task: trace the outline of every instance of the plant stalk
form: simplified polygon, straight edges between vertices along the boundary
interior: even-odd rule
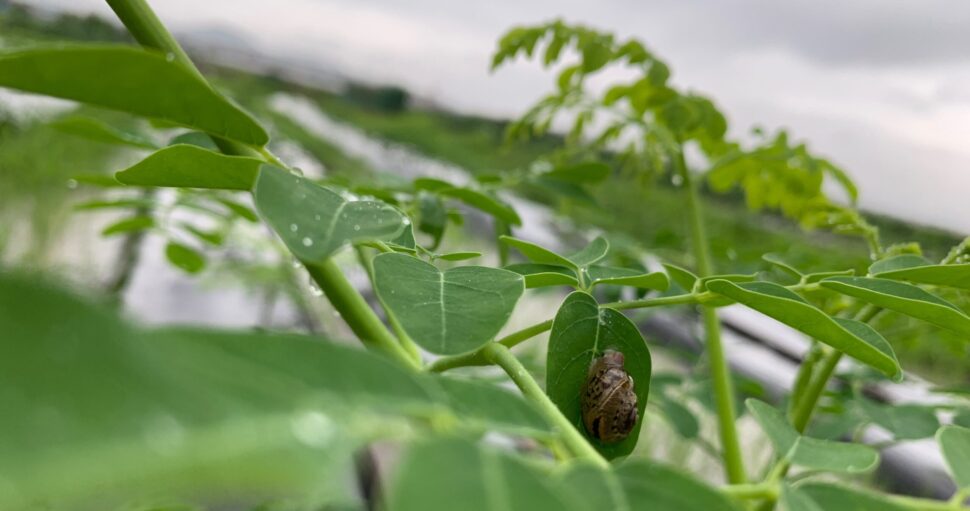
[[[433,372],[442,372],[458,367],[487,365],[489,364],[484,355],[485,346],[481,349],[465,354],[443,357],[437,360],[428,367],[428,371]],[[495,342],[509,348],[513,347],[524,341],[549,330],[552,326],[553,320],[546,320],[546,321],[536,324],[513,333]]]
[[[705,340],[716,403],[722,455],[727,481],[732,484],[744,484],[747,480],[736,426],[735,407],[735,398],[732,378],[721,339],[720,322],[715,308],[701,305],[701,310],[705,332]],[[699,276],[704,277],[713,275],[713,266],[710,257],[702,210],[698,185],[687,167],[682,146],[676,156],[676,163],[685,187],[690,225],[692,247],[696,260]]]
[[[337,264],[331,258],[322,263],[312,264],[307,263],[306,267],[311,276],[352,330],[365,345],[388,354],[410,368],[420,370],[420,366],[391,333],[363,297],[348,281]]]
[[[490,343],[483,350],[484,357],[490,362],[499,366],[505,371],[522,392],[526,399],[530,400],[553,427],[557,429],[563,442],[575,456],[586,459],[604,468],[609,468],[609,462],[596,450],[548,397],[517,358],[512,354],[509,348],[499,343]]]

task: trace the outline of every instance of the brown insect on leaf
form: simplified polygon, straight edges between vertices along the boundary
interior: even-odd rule
[[[622,353],[614,350],[606,350],[601,357],[594,360],[589,371],[582,398],[582,417],[585,428],[590,435],[600,441],[607,444],[619,442],[628,436],[638,420],[637,397],[634,391],[634,380],[624,369],[624,357]]]

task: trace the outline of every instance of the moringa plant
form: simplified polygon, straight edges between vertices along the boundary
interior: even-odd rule
[[[365,350],[307,335],[138,327],[35,276],[0,274],[1,375],[0,507],[4,509],[172,509],[181,504],[286,509],[611,509],[737,510],[782,505],[787,509],[961,509],[970,489],[970,428],[940,424],[934,407],[890,407],[864,399],[854,383],[830,404],[852,409],[852,428],[876,422],[901,439],[936,435],[959,491],[949,503],[853,488],[815,476],[865,474],[879,463],[877,448],[813,435],[810,429],[839,361],[846,355],[866,370],[852,381],[904,379],[890,342],[867,323],[884,311],[907,315],[970,338],[970,316],[931,292],[939,286],[970,290],[970,253],[966,242],[938,263],[880,243],[876,230],[855,210],[823,195],[822,181],[834,178],[853,202],[857,191],[839,168],[780,135],[748,148],[726,138],[726,121],[710,100],[672,87],[668,67],[639,43],[559,22],[513,30],[502,39],[494,64],[543,50],[546,65],[578,54],[579,61],[561,70],[557,89],[510,128],[513,136],[546,132],[560,114],[575,119],[564,149],[530,169],[481,177],[468,186],[425,177],[393,188],[376,183],[349,185],[307,177],[272,153],[264,125],[211,86],[143,0],[108,0],[139,46],[71,45],[22,49],[0,53],[0,86],[54,96],[146,117],[175,137],[128,133],[86,120],[62,121],[62,129],[88,138],[142,147],[152,153],[107,181],[136,191],[133,199],[87,206],[134,208],[135,215],[106,229],[107,233],[145,231],[173,208],[193,207],[229,224],[240,219],[263,223],[275,233],[275,251],[285,251],[303,267]],[[539,184],[552,193],[583,193],[584,187],[632,175],[642,183],[667,174],[680,183],[690,224],[694,271],[670,263],[654,270],[626,264],[610,250],[609,232],[570,254],[512,236],[523,220],[499,192],[524,183]],[[741,185],[750,206],[776,209],[806,225],[864,236],[874,259],[865,276],[843,271],[803,272],[774,255],[765,258],[788,278],[717,274],[710,261],[701,210],[701,179],[717,192]],[[689,437],[694,413],[677,400],[677,378],[653,373],[651,348],[625,310],[696,306],[704,319],[705,351],[721,441],[710,449],[724,465],[726,484],[712,484],[637,453],[637,447],[656,440],[640,435],[645,418],[661,412]],[[751,398],[744,405],[773,446],[777,457],[762,478],[744,466],[736,424],[735,390],[721,338],[717,308],[739,303],[804,333],[812,341],[785,409]],[[464,264],[481,253],[439,251],[444,230],[458,222],[457,203],[493,218],[499,267]],[[375,441],[404,446],[377,500],[360,503],[350,493],[347,477],[354,453]],[[164,222],[168,260],[190,273],[203,269],[203,254],[180,238],[184,233],[215,247],[223,238],[192,225]],[[527,289],[568,289],[560,307],[527,328],[501,335]],[[549,331],[544,387],[511,349]],[[627,66],[636,76],[599,97],[585,89],[586,78],[611,65]],[[352,246],[374,293],[369,301],[334,258]],[[441,374],[471,366],[496,366],[519,390],[513,393],[491,379]],[[152,189],[175,188],[177,199],[160,208]],[[606,302],[602,289],[626,289],[637,298]],[[960,400],[954,421],[965,425],[970,405]],[[512,438],[518,449],[501,448]]]

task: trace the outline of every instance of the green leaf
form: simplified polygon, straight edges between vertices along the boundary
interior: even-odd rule
[[[891,272],[915,267],[932,266],[932,262],[921,256],[913,254],[904,254],[879,260],[871,264],[868,271],[872,275],[878,275],[882,273]]]
[[[590,441],[606,458],[613,458],[629,454],[635,447],[643,419],[649,393],[651,370],[651,360],[650,353],[638,329],[626,316],[612,309],[600,309],[593,296],[577,290],[568,296],[557,313],[551,329],[547,359],[547,371],[546,390],[552,400],[562,412]],[[580,398],[585,387],[589,369],[594,359],[599,357],[608,349],[621,352],[625,358],[625,369],[634,380],[634,391],[637,397],[638,420],[630,434],[622,441],[611,444],[602,443],[588,434],[582,420]]]
[[[590,279],[591,287],[602,284],[630,286],[638,288],[665,291],[669,288],[669,281],[666,273],[660,272],[644,273],[637,270],[604,266],[594,265],[588,268],[587,273]]]
[[[137,497],[163,494],[170,498],[206,496],[214,507],[220,495],[244,496],[277,493],[308,496],[322,489],[320,483],[335,475],[332,464],[346,458],[363,439],[353,428],[340,427],[371,380],[389,406],[410,395],[426,401],[423,388],[411,382],[408,372],[372,354],[304,338],[204,331],[139,331],[119,321],[114,314],[47,285],[36,276],[0,276],[0,331],[5,332],[0,348],[0,366],[7,395],[0,402],[0,415],[19,419],[0,422],[0,468],[7,490],[0,492],[0,509],[32,509],[39,505],[53,509],[115,509]],[[336,391],[329,400],[314,399],[315,393],[338,389],[332,386],[344,386],[350,395]]]
[[[698,437],[700,425],[697,418],[685,405],[665,398],[658,400],[657,404],[665,418],[679,435],[686,439],[693,439]]]
[[[609,242],[601,236],[597,236],[585,247],[579,251],[567,257],[576,267],[586,267],[603,259],[609,251]]]
[[[523,263],[506,266],[505,269],[519,274],[523,276],[525,280],[525,285],[527,289],[542,287],[563,285],[576,287],[579,284],[575,273],[569,268],[547,264]]]
[[[74,209],[80,211],[86,211],[121,208],[122,209],[132,209],[142,207],[153,207],[156,203],[154,199],[138,198],[134,199],[102,200],[94,200],[80,203],[75,205]]]
[[[885,279],[904,280],[920,284],[925,284],[966,289],[970,289],[970,264],[935,265],[920,256],[904,255],[876,262],[869,268],[869,273],[874,276]]]
[[[82,102],[152,118],[165,120],[256,146],[264,146],[269,140],[266,132],[251,116],[226,99],[181,64],[170,60],[160,53],[128,46],[94,45],[66,45],[50,47],[37,47],[0,53],[0,86]]]
[[[475,350],[491,340],[508,320],[524,288],[523,278],[516,273],[502,269],[474,266],[459,267],[441,271],[435,266],[405,254],[387,253],[378,255],[373,261],[375,290],[382,302],[396,318],[411,338],[422,347],[434,353],[451,355]]]
[[[438,259],[448,261],[461,261],[465,260],[474,259],[482,256],[482,252],[470,251],[462,251],[460,252],[454,252],[442,254],[436,254],[434,259]]]
[[[222,246],[225,240],[225,234],[217,231],[207,231],[186,222],[180,223],[180,227],[200,240],[212,246]]]
[[[101,231],[102,236],[109,236],[126,233],[150,229],[155,226],[155,219],[149,216],[134,216],[115,222]]]
[[[144,149],[157,149],[157,144],[138,134],[120,130],[108,125],[101,120],[79,116],[68,116],[52,121],[51,126],[58,130],[72,135],[99,142],[116,145],[124,145]]]
[[[441,388],[444,394],[442,402],[464,421],[477,422],[485,429],[497,430],[529,436],[541,436],[548,437],[552,434],[546,420],[528,403],[519,395],[491,383],[475,380],[465,380],[440,376],[431,376],[432,383]]]
[[[690,476],[668,467],[643,460],[632,460],[617,467],[615,472],[628,502],[632,504],[632,509],[692,511],[740,511],[739,507],[720,492]]]
[[[826,511],[867,511],[871,510],[886,511],[911,511],[910,507],[900,505],[888,500],[879,494],[846,487],[830,483],[820,483],[810,482],[800,486],[795,491],[811,501],[820,509]],[[816,511],[812,508],[797,508],[797,511],[807,510]]]
[[[216,201],[226,207],[230,213],[250,222],[257,223],[259,219],[255,212],[250,207],[233,200],[222,197],[217,197]]]
[[[666,263],[662,263],[671,279],[686,291],[690,291],[694,289],[695,284],[699,277],[690,271],[675,265]]]
[[[869,326],[858,321],[830,317],[806,302],[796,294],[781,286],[766,282],[757,282],[737,284],[724,280],[715,280],[707,283],[707,288],[784,323],[869,365],[889,376],[898,379],[902,377],[902,372],[891,347],[885,339]]]
[[[770,439],[780,457],[788,460],[793,464],[816,470],[847,472],[867,472],[877,465],[880,456],[875,450],[865,445],[823,440],[802,436],[788,423],[782,412],[766,403],[752,398],[745,401],[748,409]]]
[[[852,277],[831,277],[820,282],[822,286],[869,303],[919,319],[970,337],[970,318],[955,305],[911,284],[880,278]]]
[[[165,250],[166,258],[175,266],[190,274],[198,273],[205,267],[206,261],[204,257],[200,252],[189,246],[173,241],[168,243]]]
[[[952,419],[953,425],[960,426],[966,428],[970,428],[970,409],[964,409],[955,413]]]
[[[183,144],[195,146],[200,148],[218,152],[219,148],[215,143],[210,135],[204,132],[196,131],[186,131],[171,138],[166,146],[171,146]]]
[[[960,489],[970,488],[970,429],[958,426],[945,426],[937,432],[937,440],[955,482]]]
[[[892,433],[896,440],[911,440],[931,437],[935,434],[940,424],[933,408],[919,405],[896,404],[886,405],[863,398],[857,401],[862,411],[874,422]]]
[[[252,188],[263,162],[259,159],[239,156],[228,156],[192,145],[180,144],[158,150],[134,165],[115,174],[116,179],[123,184],[139,186],[192,188],[238,190],[248,191]]]
[[[438,191],[439,195],[455,198],[468,205],[489,214],[498,219],[510,225],[521,225],[521,219],[515,210],[509,205],[497,198],[489,194],[468,188],[453,187],[439,190]]]
[[[254,199],[258,211],[282,239],[291,252],[302,261],[310,263],[323,262],[346,244],[367,240],[392,240],[399,236],[405,228],[405,219],[397,209],[384,203],[376,201],[358,200],[354,197],[346,197],[320,186],[305,178],[290,174],[277,168],[264,165],[259,173],[254,191]]]
[[[600,509],[608,510],[631,509],[639,509],[629,503],[616,477],[612,472],[582,460],[576,460],[566,465],[556,476],[556,482],[559,493],[568,496],[569,501],[575,503],[577,509],[591,510]]]
[[[531,262],[544,265],[560,266],[564,266],[569,268],[578,269],[574,263],[569,259],[536,244],[512,237],[503,235],[498,239],[502,242],[516,249],[520,252]]]
[[[777,267],[797,279],[801,278],[803,274],[798,270],[784,261],[781,257],[776,254],[764,254],[762,257],[763,260]]]
[[[590,161],[563,167],[559,167],[542,174],[542,177],[559,181],[576,184],[583,184],[600,182],[609,177],[611,170],[610,166],[602,162]]]
[[[821,507],[807,494],[787,484],[783,484],[781,488],[781,492],[779,500],[785,511],[827,511]]]
[[[517,458],[492,448],[476,445],[462,439],[441,439],[415,443],[408,449],[391,482],[387,498],[387,511],[452,511],[458,509],[465,511],[530,511],[544,509],[572,509],[569,503],[548,484],[547,478]]]

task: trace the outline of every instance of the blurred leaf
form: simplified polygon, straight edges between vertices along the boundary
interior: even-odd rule
[[[189,246],[179,243],[173,241],[168,243],[165,250],[166,258],[175,266],[190,274],[199,273],[205,266],[206,262],[205,258],[200,252]]]
[[[934,410],[930,407],[918,405],[896,404],[882,404],[863,398],[856,401],[867,416],[874,422],[892,433],[896,440],[909,440],[933,437],[940,425]]]
[[[325,261],[346,244],[366,240],[392,240],[399,236],[405,228],[405,219],[397,209],[381,202],[360,200],[349,198],[315,184],[311,181],[276,168],[264,165],[259,173],[254,191],[254,197],[257,209],[296,257],[304,262],[317,263]]]
[[[958,488],[963,489],[970,488],[970,429],[958,426],[945,426],[937,432],[937,439],[944,457]]]
[[[491,340],[508,320],[524,288],[522,276],[503,269],[474,266],[459,267],[441,271],[433,265],[404,254],[388,253],[379,255],[373,259],[375,291],[407,333],[422,347],[435,354],[455,354],[473,351]]]
[[[95,141],[109,144],[124,145],[144,149],[157,149],[157,144],[138,134],[120,130],[108,125],[100,120],[88,117],[76,116],[70,116],[57,119],[51,123],[51,126],[65,133]]]
[[[442,439],[418,442],[410,446],[400,463],[390,484],[387,497],[387,511],[450,511],[458,509],[466,511],[493,511],[498,509],[512,511],[530,511],[542,509],[572,509],[571,504],[549,486],[546,477],[516,457],[485,446],[479,446],[461,439]]]
[[[149,229],[155,227],[155,222],[154,218],[147,216],[134,216],[115,222],[101,231],[102,236],[109,236],[137,231]]]
[[[207,231],[185,222],[180,223],[180,227],[202,241],[213,246],[219,246],[223,245],[225,238],[224,234],[217,231]]]
[[[879,455],[875,450],[865,445],[823,440],[802,436],[789,424],[781,411],[761,401],[754,399],[749,399],[745,402],[747,407],[773,444],[779,457],[789,460],[792,464],[818,470],[848,472],[866,472],[874,468],[878,463]]]
[[[920,255],[910,254],[905,254],[894,256],[876,261],[869,266],[869,274],[876,276],[882,273],[891,272],[916,267],[933,266],[933,263]]]
[[[75,45],[50,46],[0,52],[0,86],[82,102],[152,118],[162,119],[256,146],[264,146],[268,141],[268,135],[254,119],[222,96],[184,66],[159,53],[129,46],[91,45]]]
[[[419,215],[418,229],[423,232],[429,234],[432,238],[432,243],[430,247],[433,251],[440,244],[447,222],[447,214],[444,204],[439,197],[429,194],[422,194],[419,199]]]
[[[562,495],[567,496],[569,501],[574,503],[577,509],[592,510],[598,509],[621,510],[637,509],[628,502],[625,495],[619,487],[619,482],[613,473],[583,460],[575,460],[566,465],[563,470],[556,474],[557,489]]]
[[[687,407],[680,403],[669,399],[664,398],[659,400],[657,404],[664,416],[677,433],[677,434],[686,439],[694,439],[698,436],[700,427],[698,419]]]
[[[140,207],[152,207],[157,203],[153,199],[139,198],[132,199],[104,200],[94,200],[80,203],[74,206],[74,210],[84,211],[110,209],[130,209]]]
[[[782,504],[785,511],[827,511],[821,507],[807,494],[787,484],[782,484],[779,502]]]
[[[600,309],[593,296],[577,290],[568,296],[557,313],[551,329],[547,359],[546,391],[551,399],[568,419],[575,425],[604,456],[610,459],[629,454],[636,446],[649,394],[651,367],[650,353],[638,329],[626,316],[615,310],[606,308]],[[588,373],[594,359],[600,357],[607,349],[621,352],[625,358],[625,370],[634,380],[634,392],[637,397],[638,420],[627,437],[619,442],[606,445],[590,435],[583,424],[580,399],[586,387]]]
[[[648,289],[662,291],[666,291],[669,286],[669,282],[667,274],[660,272],[644,273],[641,271],[631,269],[594,265],[588,268],[588,273],[591,287],[597,285],[617,285],[630,286],[642,289]]]
[[[541,174],[544,178],[577,184],[595,183],[600,182],[609,177],[611,170],[610,166],[604,163],[595,161],[591,161],[562,167],[558,167],[548,172]]]
[[[726,511],[740,511],[739,507],[714,488],[674,469],[642,460],[632,460],[618,466],[615,472],[628,502],[633,510]]]
[[[190,145],[209,150],[218,152],[219,150],[218,146],[216,145],[211,136],[206,133],[198,131],[188,131],[172,137],[167,146],[184,145]]]
[[[441,388],[444,394],[443,403],[465,421],[476,421],[485,428],[531,436],[549,437],[552,433],[545,419],[528,403],[519,395],[494,384],[476,380],[466,380],[433,375],[431,382]]]
[[[121,183],[138,186],[239,190],[248,191],[252,188],[260,168],[263,163],[260,159],[238,156],[227,156],[192,145],[180,144],[158,150],[134,165],[115,174],[115,178]]]
[[[547,264],[523,263],[505,266],[505,269],[523,275],[527,289],[542,287],[564,285],[569,286],[578,286],[578,282],[574,272],[570,269],[565,267]]]
[[[758,282],[735,284],[726,280],[714,280],[707,284],[708,289],[719,294],[723,295],[792,327],[879,370],[889,376],[899,380],[902,376],[902,371],[891,347],[885,339],[869,326],[858,321],[831,317],[809,304],[796,294],[779,285],[765,282]]]
[[[221,197],[217,197],[216,201],[226,207],[231,213],[248,221],[254,223],[258,222],[259,219],[255,212],[249,207],[236,201]]]
[[[471,207],[478,209],[498,219],[511,225],[521,225],[521,219],[515,210],[509,205],[498,198],[486,193],[468,188],[452,187],[447,189],[437,190],[440,195],[457,199]]]
[[[799,502],[806,502],[809,498],[820,510],[829,511],[867,511],[871,510],[886,511],[910,511],[909,507],[896,504],[880,495],[872,492],[855,489],[830,483],[821,483],[809,482],[792,491],[800,495]],[[816,508],[808,507],[806,508],[798,508],[789,511],[815,511]]]
[[[956,306],[914,285],[880,278],[854,277],[832,277],[819,282],[822,286],[869,303],[919,319],[970,337],[970,318]]]

